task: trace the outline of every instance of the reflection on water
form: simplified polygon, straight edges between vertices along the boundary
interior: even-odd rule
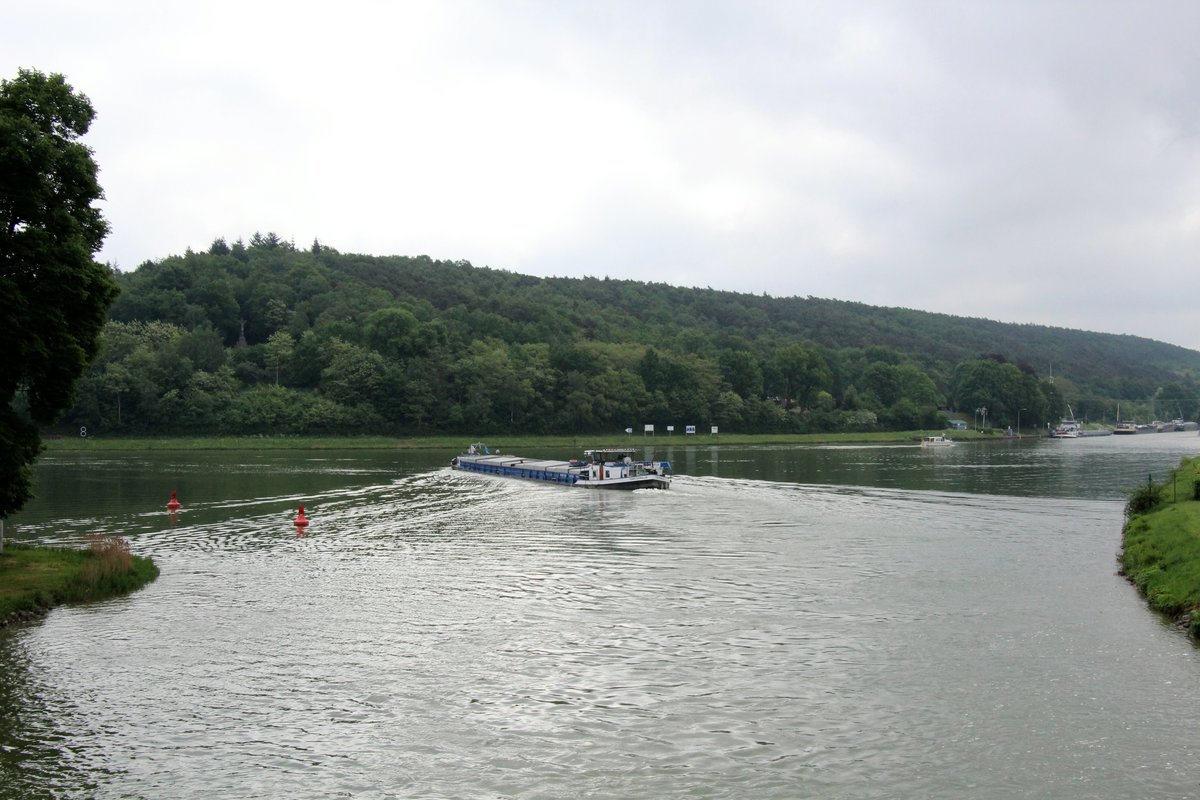
[[[689,474],[795,482],[1047,497],[1123,498],[1126,490],[1152,473],[1158,480],[1185,455],[1200,455],[1200,438],[1195,433],[1179,433],[1055,440],[1043,438],[960,443],[949,448],[923,448],[915,443],[909,446],[875,445],[807,447],[682,447],[657,445],[676,466]]]
[[[1115,571],[1123,490],[1150,471],[1161,473],[1197,442],[1161,435],[1123,451],[1085,441],[961,447],[936,455],[913,448],[666,448],[679,473],[670,491],[607,494],[449,472],[444,454],[358,453],[318,459],[238,453],[112,459],[103,466],[72,456],[41,467],[43,498],[16,522],[19,536],[68,541],[89,530],[122,533],[162,566],[162,577],[142,592],[108,603],[56,610],[42,623],[0,635],[0,784],[10,796],[117,797],[574,797],[1162,797],[1194,794],[1200,767],[1189,745],[1200,660],[1186,639],[1156,619]],[[162,507],[174,487],[185,505],[174,527]],[[314,521],[303,537],[289,523],[301,502]]]

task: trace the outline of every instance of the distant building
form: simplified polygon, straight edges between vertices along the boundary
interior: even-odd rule
[[[968,426],[966,422],[961,420],[949,420],[949,428],[956,430],[966,430]]]

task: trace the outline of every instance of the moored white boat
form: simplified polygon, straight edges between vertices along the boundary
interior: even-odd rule
[[[520,456],[492,453],[483,444],[476,444],[451,461],[452,468],[463,471],[550,482],[583,488],[608,489],[667,489],[670,485],[670,463],[666,461],[635,461],[631,458],[637,448],[604,448],[585,451],[583,460],[562,461],[524,458]]]
[[[954,440],[944,435],[924,436],[921,442],[921,447],[941,447],[952,446],[955,444]]]
[[[1081,426],[1075,419],[1070,405],[1068,405],[1068,410],[1070,414],[1070,418],[1062,418],[1058,426],[1053,429],[1049,434],[1051,438],[1065,439],[1068,438],[1077,438],[1084,434]]]
[[[1078,438],[1080,435],[1080,427],[1073,421],[1063,420],[1059,425],[1051,431],[1050,437],[1063,439],[1068,438]]]

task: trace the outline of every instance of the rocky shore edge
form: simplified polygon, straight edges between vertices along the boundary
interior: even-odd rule
[[[52,610],[48,607],[39,607],[34,609],[25,609],[13,611],[6,616],[0,618],[0,631],[23,624],[37,622],[41,620]]]

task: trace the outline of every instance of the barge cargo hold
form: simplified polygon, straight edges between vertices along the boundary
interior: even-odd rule
[[[667,489],[670,485],[670,462],[635,461],[631,458],[637,448],[610,448],[585,451],[585,460],[562,461],[534,459],[489,452],[483,445],[473,445],[467,452],[452,459],[451,466],[456,470],[555,483],[582,488],[603,489]]]

